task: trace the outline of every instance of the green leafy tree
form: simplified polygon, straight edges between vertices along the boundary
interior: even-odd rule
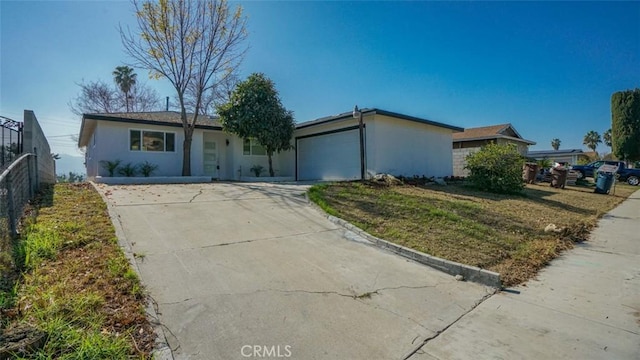
[[[239,83],[231,96],[230,101],[217,107],[217,111],[224,130],[237,135],[242,138],[253,138],[265,148],[268,158],[270,176],[275,176],[272,164],[272,155],[276,152],[292,149],[290,142],[295,128],[292,112],[283,107],[274,83],[263,74],[255,72],[244,81]]]
[[[175,89],[180,109],[180,116],[184,132],[182,176],[191,175],[191,147],[195,126],[203,104],[203,97],[215,87],[217,81],[237,69],[247,49],[241,46],[246,37],[246,22],[241,6],[231,8],[226,0],[175,0],[145,1],[132,0],[137,21],[137,30],[134,34],[128,29],[120,28],[121,39],[126,52],[133,58],[139,67],[149,70],[153,79],[166,78]]]
[[[557,138],[555,138],[551,141],[551,145],[554,150],[559,150],[561,144],[561,140]]]
[[[522,170],[525,160],[514,145],[510,144],[499,144],[491,143],[484,146],[477,152],[471,154],[466,157],[467,164],[465,168],[471,171],[467,179],[472,184],[476,187],[484,191],[499,193],[516,193],[521,191],[524,187],[524,182],[522,176]]]
[[[585,145],[590,149],[595,152],[598,144],[602,143],[602,140],[600,134],[595,131],[591,130],[585,136],[583,140],[583,144]]]
[[[136,83],[136,79],[137,75],[134,71],[134,69],[128,66],[118,66],[113,72],[114,80],[124,95],[126,112],[130,111],[129,101],[130,99],[130,92],[132,88]]]
[[[619,159],[629,161],[636,161],[640,160],[640,89],[636,89],[617,92],[613,94],[611,100],[612,122],[612,148],[613,152]]]

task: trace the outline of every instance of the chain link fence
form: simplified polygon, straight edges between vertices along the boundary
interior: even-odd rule
[[[55,183],[55,162],[50,151],[48,142],[33,112],[25,109],[25,121],[21,123],[0,115],[0,146],[1,164],[0,171],[0,270],[11,251],[12,240],[17,235],[20,220],[23,215],[24,208],[40,189],[42,185]]]
[[[24,207],[34,196],[39,186],[39,182],[37,176],[37,156],[33,154],[23,154],[4,170],[0,175],[0,239],[2,239],[2,244],[8,244],[10,239],[17,234],[18,222],[23,213]],[[3,248],[2,251],[8,250]]]

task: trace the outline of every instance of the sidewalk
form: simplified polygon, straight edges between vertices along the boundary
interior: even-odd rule
[[[516,292],[503,292],[490,298],[422,347],[409,359],[472,359],[476,358],[515,359],[640,359],[640,191],[636,191],[629,199],[603,217],[588,242],[579,245],[551,263],[536,279],[515,288]]]

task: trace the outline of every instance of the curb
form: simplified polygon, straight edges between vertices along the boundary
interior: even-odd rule
[[[118,243],[122,249],[130,264],[138,275],[142,284],[144,285],[140,274],[140,270],[134,256],[131,244],[126,237],[119,218],[115,215],[114,207],[98,187],[95,182],[91,181],[89,182],[99,194],[106,205],[107,205],[108,213],[115,230],[115,234],[118,239]],[[158,316],[155,310],[151,297],[149,297],[145,308],[147,315],[152,318],[150,322],[156,335],[156,343],[152,355],[153,359],[164,360],[174,360],[174,358]]]
[[[435,269],[453,276],[461,275],[465,280],[496,288],[502,288],[500,274],[473,266],[463,264],[440,258],[411,249],[376,237],[370,234],[350,223],[327,213],[316,204],[311,201],[305,192],[305,197],[310,205],[326,217],[330,221],[369,240],[374,245],[378,247]]]

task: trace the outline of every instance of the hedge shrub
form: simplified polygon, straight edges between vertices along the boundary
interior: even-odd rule
[[[525,159],[517,150],[516,146],[509,144],[497,144],[491,143],[484,146],[477,152],[471,154],[466,157],[467,165],[464,167],[469,170],[470,174],[467,179],[472,185],[482,190],[497,193],[517,193],[523,190],[524,186],[524,182],[522,178],[522,170]]]

